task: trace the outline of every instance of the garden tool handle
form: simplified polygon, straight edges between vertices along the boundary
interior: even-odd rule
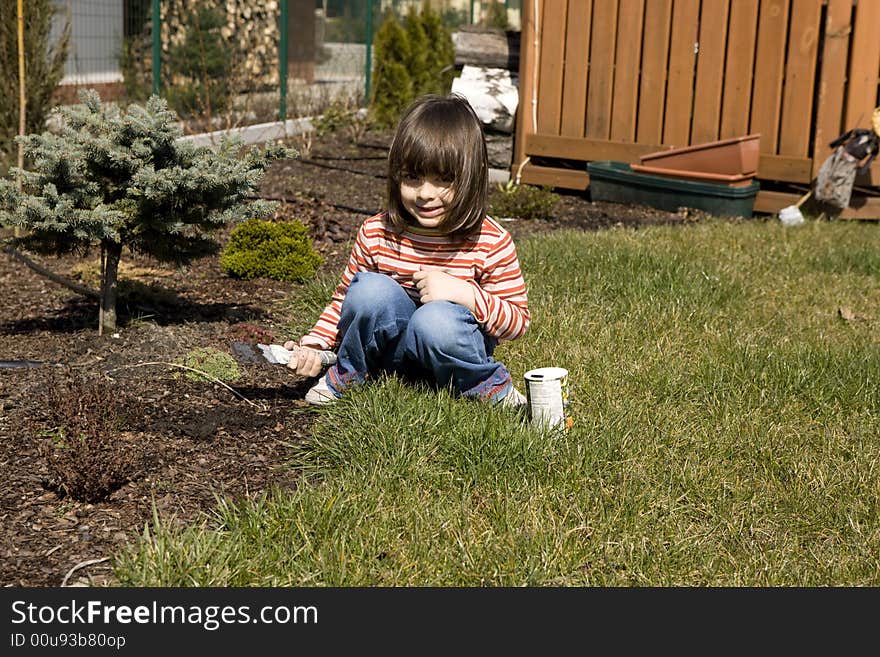
[[[316,349],[313,347],[305,347],[295,346],[292,351],[293,353],[302,348],[307,348],[312,349],[318,352],[320,361],[323,367],[328,367],[334,365],[337,361],[337,355],[334,351]]]
[[[287,365],[291,358],[299,349],[308,348],[318,352],[320,361],[323,367],[328,367],[336,363],[337,357],[335,352],[328,350],[315,349],[311,347],[301,347],[296,345],[291,349],[287,349],[279,344],[268,345],[262,344],[257,344],[257,348],[262,351],[263,355],[269,362]]]
[[[812,194],[812,190],[810,190],[800,198],[794,206],[795,207],[799,208],[810,196]]]

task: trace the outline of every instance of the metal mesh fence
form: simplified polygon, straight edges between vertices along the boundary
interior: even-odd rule
[[[58,0],[61,10],[56,23],[60,28],[60,19],[69,21],[71,28],[71,38],[62,85],[87,85],[117,83],[122,81],[118,58],[119,49],[124,37],[125,26],[123,5],[117,0],[92,0],[87,2],[75,0]]]
[[[389,11],[401,18],[412,8],[418,10],[426,0],[147,0],[56,0],[63,10],[60,17],[71,22],[71,46],[60,97],[74,98],[77,87],[97,87],[104,98],[142,101],[157,90],[180,115],[189,133],[319,114],[334,101],[343,100],[349,105],[365,107],[369,87],[367,44]],[[428,0],[451,30],[474,23],[518,30],[521,0]]]

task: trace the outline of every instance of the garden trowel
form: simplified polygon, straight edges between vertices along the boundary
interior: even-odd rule
[[[287,365],[290,359],[296,352],[297,348],[290,350],[279,344],[266,344],[237,341],[232,343],[232,355],[240,362],[250,364],[260,364]],[[334,352],[327,350],[319,351],[321,364],[326,367],[336,363],[337,357]]]

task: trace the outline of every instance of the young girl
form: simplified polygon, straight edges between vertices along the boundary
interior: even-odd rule
[[[388,160],[388,209],[362,223],[341,281],[314,327],[296,343],[287,341],[285,347],[296,351],[288,366],[307,378],[321,373],[321,350],[336,349],[339,358],[305,395],[311,404],[333,402],[348,389],[384,371],[454,389],[458,394],[513,406],[525,405],[525,397],[514,387],[507,367],[491,358],[498,341],[522,337],[530,322],[526,291],[515,248],[508,232],[487,215],[488,167],[486,147],[481,123],[465,98],[453,94],[447,97],[432,95],[420,97],[404,112],[393,139]]]

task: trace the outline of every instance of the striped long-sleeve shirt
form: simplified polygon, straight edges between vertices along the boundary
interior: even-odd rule
[[[300,344],[330,349],[336,346],[341,307],[348,288],[357,272],[373,272],[387,275],[397,282],[419,306],[420,294],[412,278],[420,266],[442,268],[452,275],[471,284],[475,292],[475,316],[483,331],[499,340],[512,340],[525,334],[530,321],[525,284],[514,245],[509,233],[491,218],[485,217],[479,231],[465,238],[455,238],[412,227],[398,233],[386,220],[383,213],[367,219],[360,228],[346,268],[329,304],[322,313],[311,331],[301,338]]]

